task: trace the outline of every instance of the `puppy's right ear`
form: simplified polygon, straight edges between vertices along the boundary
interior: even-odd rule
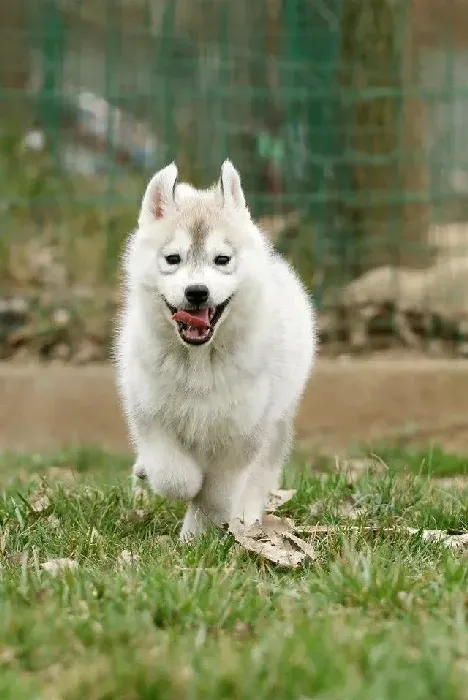
[[[150,223],[163,218],[176,208],[175,199],[175,191],[177,183],[178,174],[178,170],[174,162],[159,171],[153,176],[148,185],[142,200],[138,221],[140,225],[144,223]]]

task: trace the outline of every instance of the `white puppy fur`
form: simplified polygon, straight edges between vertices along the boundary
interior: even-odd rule
[[[175,163],[164,168],[151,179],[143,198],[136,231],[130,238],[124,259],[125,301],[116,338],[116,364],[118,384],[136,455],[134,474],[145,477],[157,495],[189,502],[180,537],[184,539],[203,533],[211,519],[218,526],[237,518],[249,524],[261,519],[270,490],[278,487],[284,462],[289,454],[298,405],[313,364],[315,353],[315,322],[311,301],[293,270],[272,248],[250,217],[237,171],[228,159],[222,166],[219,182],[209,190],[198,190],[185,183],[178,184]],[[200,332],[200,344],[188,344],[195,331],[171,319],[176,310],[194,310],[186,296],[187,287],[196,284],[210,295],[201,307],[209,307],[210,330]]]

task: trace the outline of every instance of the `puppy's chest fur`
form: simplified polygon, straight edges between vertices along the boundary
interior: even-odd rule
[[[150,382],[152,395],[151,402],[155,409],[155,416],[167,429],[175,432],[184,445],[208,457],[217,455],[221,452],[250,450],[251,441],[256,441],[255,433],[264,420],[269,400],[269,388],[266,374],[255,376],[239,367],[233,358],[210,361],[204,356],[182,364],[175,358],[168,357]]]

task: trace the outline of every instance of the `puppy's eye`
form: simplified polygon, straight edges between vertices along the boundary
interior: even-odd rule
[[[219,255],[215,257],[214,261],[215,265],[220,266],[225,266],[229,263],[231,259],[230,256],[224,255]]]
[[[181,259],[180,255],[176,254],[172,254],[165,257],[166,263],[169,265],[176,265],[180,263]]]

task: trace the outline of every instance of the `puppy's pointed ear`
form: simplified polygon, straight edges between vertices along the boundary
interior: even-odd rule
[[[229,159],[226,159],[222,165],[219,182],[219,189],[223,204],[223,206],[229,206],[240,209],[245,208],[246,205],[244,193],[242,189],[240,177],[238,172]]]
[[[138,221],[140,225],[145,222],[152,222],[163,218],[176,208],[175,199],[175,191],[177,183],[178,174],[178,170],[174,162],[156,173],[149,182],[143,197]]]

